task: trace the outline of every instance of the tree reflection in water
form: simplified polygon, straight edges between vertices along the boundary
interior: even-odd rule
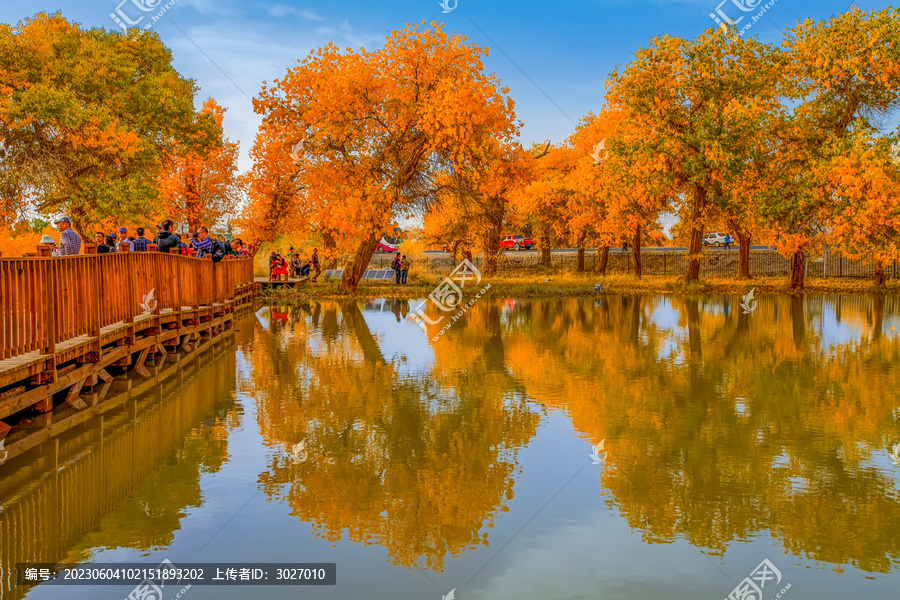
[[[484,529],[512,496],[518,452],[536,433],[542,405],[563,410],[592,445],[604,439],[609,453],[600,475],[606,499],[648,543],[667,543],[679,538],[720,555],[732,543],[769,533],[789,552],[836,565],[851,564],[866,571],[887,572],[900,554],[900,499],[894,477],[872,461],[874,456],[900,438],[900,345],[896,336],[883,333],[885,317],[900,314],[896,299],[830,296],[803,299],[762,297],[752,315],[739,310],[739,298],[605,296],[596,300],[479,301],[437,341],[428,341],[435,359],[418,372],[405,373],[383,355],[356,302],[309,302],[276,325],[278,336],[260,328],[254,340],[252,389],[259,403],[258,419],[266,444],[279,449],[260,481],[270,498],[287,500],[295,516],[312,524],[317,535],[337,541],[346,528],[350,539],[384,546],[396,564],[442,568],[444,556],[489,543]],[[287,461],[288,450],[305,439],[310,458],[300,463]],[[384,300],[381,310],[403,316],[409,307]]]

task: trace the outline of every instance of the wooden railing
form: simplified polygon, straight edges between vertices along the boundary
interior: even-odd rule
[[[225,303],[248,290],[253,281],[253,265],[250,259],[227,259],[214,264],[212,260],[150,251],[56,257],[0,258],[0,360],[36,351],[53,355],[57,344],[85,335],[99,336],[101,328],[120,323],[129,323],[149,310],[153,314]]]

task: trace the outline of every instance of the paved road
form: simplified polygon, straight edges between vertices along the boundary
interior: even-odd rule
[[[685,247],[643,247],[641,252],[685,252],[689,249]],[[513,256],[523,256],[540,255],[541,251],[532,249],[534,250],[519,250],[521,251],[508,250],[502,251]],[[557,248],[550,251],[551,255],[568,254],[578,253],[576,248]],[[444,257],[448,256],[448,253],[437,250],[426,250],[425,252],[432,255]],[[631,253],[631,249],[624,250],[620,247],[614,247],[609,249],[611,254],[618,253]],[[751,245],[750,250],[767,250],[771,248],[770,246],[760,245]],[[586,255],[592,255],[596,253],[596,248],[588,248],[584,250]],[[713,251],[725,251],[724,247],[708,247]],[[732,247],[729,251],[736,250],[736,247]]]

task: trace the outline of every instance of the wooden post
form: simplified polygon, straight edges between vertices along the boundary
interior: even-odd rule
[[[46,264],[45,274],[47,278],[47,282],[46,287],[43,291],[43,298],[45,313],[45,321],[48,331],[48,344],[42,353],[44,354],[55,355],[57,338],[58,334],[56,321],[58,312],[56,309],[56,285],[58,261],[51,261]]]
[[[42,257],[52,257],[52,244],[37,244],[37,256]]]
[[[84,242],[83,245],[83,254],[89,254],[93,255],[97,254],[96,249],[97,251],[97,244],[90,242]]]

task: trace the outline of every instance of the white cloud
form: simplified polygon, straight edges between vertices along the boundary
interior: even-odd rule
[[[264,10],[274,17],[281,18],[289,15],[299,17],[306,20],[317,21],[324,21],[325,19],[312,11],[304,9],[300,9],[279,4],[272,6],[265,6]]]
[[[332,41],[340,47],[380,47],[384,41],[384,34],[360,30],[345,20],[335,27],[325,25],[315,26],[305,31],[280,23],[260,23],[249,29],[245,23],[228,18],[191,25],[181,22],[177,23],[184,33],[168,24],[160,27],[159,32],[166,44],[172,49],[175,68],[186,77],[195,79],[200,89],[197,95],[198,106],[209,96],[227,109],[223,124],[225,135],[232,141],[240,142],[239,170],[248,171],[252,164],[249,154],[262,118],[253,112],[251,98],[258,94],[263,81],[271,82],[284,76],[287,69],[292,67],[314,50]]]

